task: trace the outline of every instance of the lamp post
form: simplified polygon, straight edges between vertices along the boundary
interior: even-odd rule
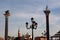
[[[5,40],[8,40],[8,16],[10,16],[10,14],[8,10],[4,12],[6,13],[4,14],[5,18]]]
[[[45,8],[44,12],[46,16],[46,32],[47,34],[46,33],[47,39],[48,40],[49,40],[49,18],[50,10],[48,10],[48,6],[46,6],[46,10]]]
[[[26,28],[29,29],[31,28],[32,30],[32,40],[33,40],[33,29],[36,29],[37,27],[37,23],[35,22],[33,16],[31,19],[32,24],[31,24],[29,28],[28,26],[28,22],[26,22]]]

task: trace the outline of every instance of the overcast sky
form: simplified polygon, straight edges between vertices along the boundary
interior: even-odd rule
[[[49,16],[49,23],[50,31],[50,35],[54,35],[56,32],[60,31],[60,0],[0,0],[0,36],[4,37],[5,25],[5,18],[3,14],[5,14],[5,11],[8,10],[9,10],[10,14],[9,19],[8,32],[9,30],[8,34],[9,36],[13,36],[16,37],[18,32],[18,29],[20,29],[21,35],[26,34],[28,32],[30,35],[31,33],[31,29],[29,30],[26,29],[25,23],[28,22],[29,22],[29,26],[31,23],[31,22],[30,18],[33,17],[34,19],[38,24],[38,26],[36,30],[34,30],[34,36],[41,36],[42,34],[40,33],[44,32],[44,31],[46,28],[46,23],[45,25],[46,22],[45,17],[46,19],[44,12],[43,12],[45,9],[47,4],[48,6],[48,7],[51,12]]]

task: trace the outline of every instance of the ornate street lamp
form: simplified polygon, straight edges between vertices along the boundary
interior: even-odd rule
[[[5,40],[8,40],[8,18],[10,15],[9,10],[5,11],[5,15],[4,13],[5,19]]]
[[[33,29],[37,29],[37,23],[35,22],[33,16],[31,19],[32,24],[31,24],[29,28],[28,26],[28,22],[26,22],[26,28],[29,29],[31,28],[32,30],[32,40],[33,40]]]
[[[46,32],[47,34],[46,33],[47,39],[48,40],[49,40],[49,18],[50,10],[48,10],[48,6],[46,6],[46,10],[45,8],[44,12],[46,16]]]

